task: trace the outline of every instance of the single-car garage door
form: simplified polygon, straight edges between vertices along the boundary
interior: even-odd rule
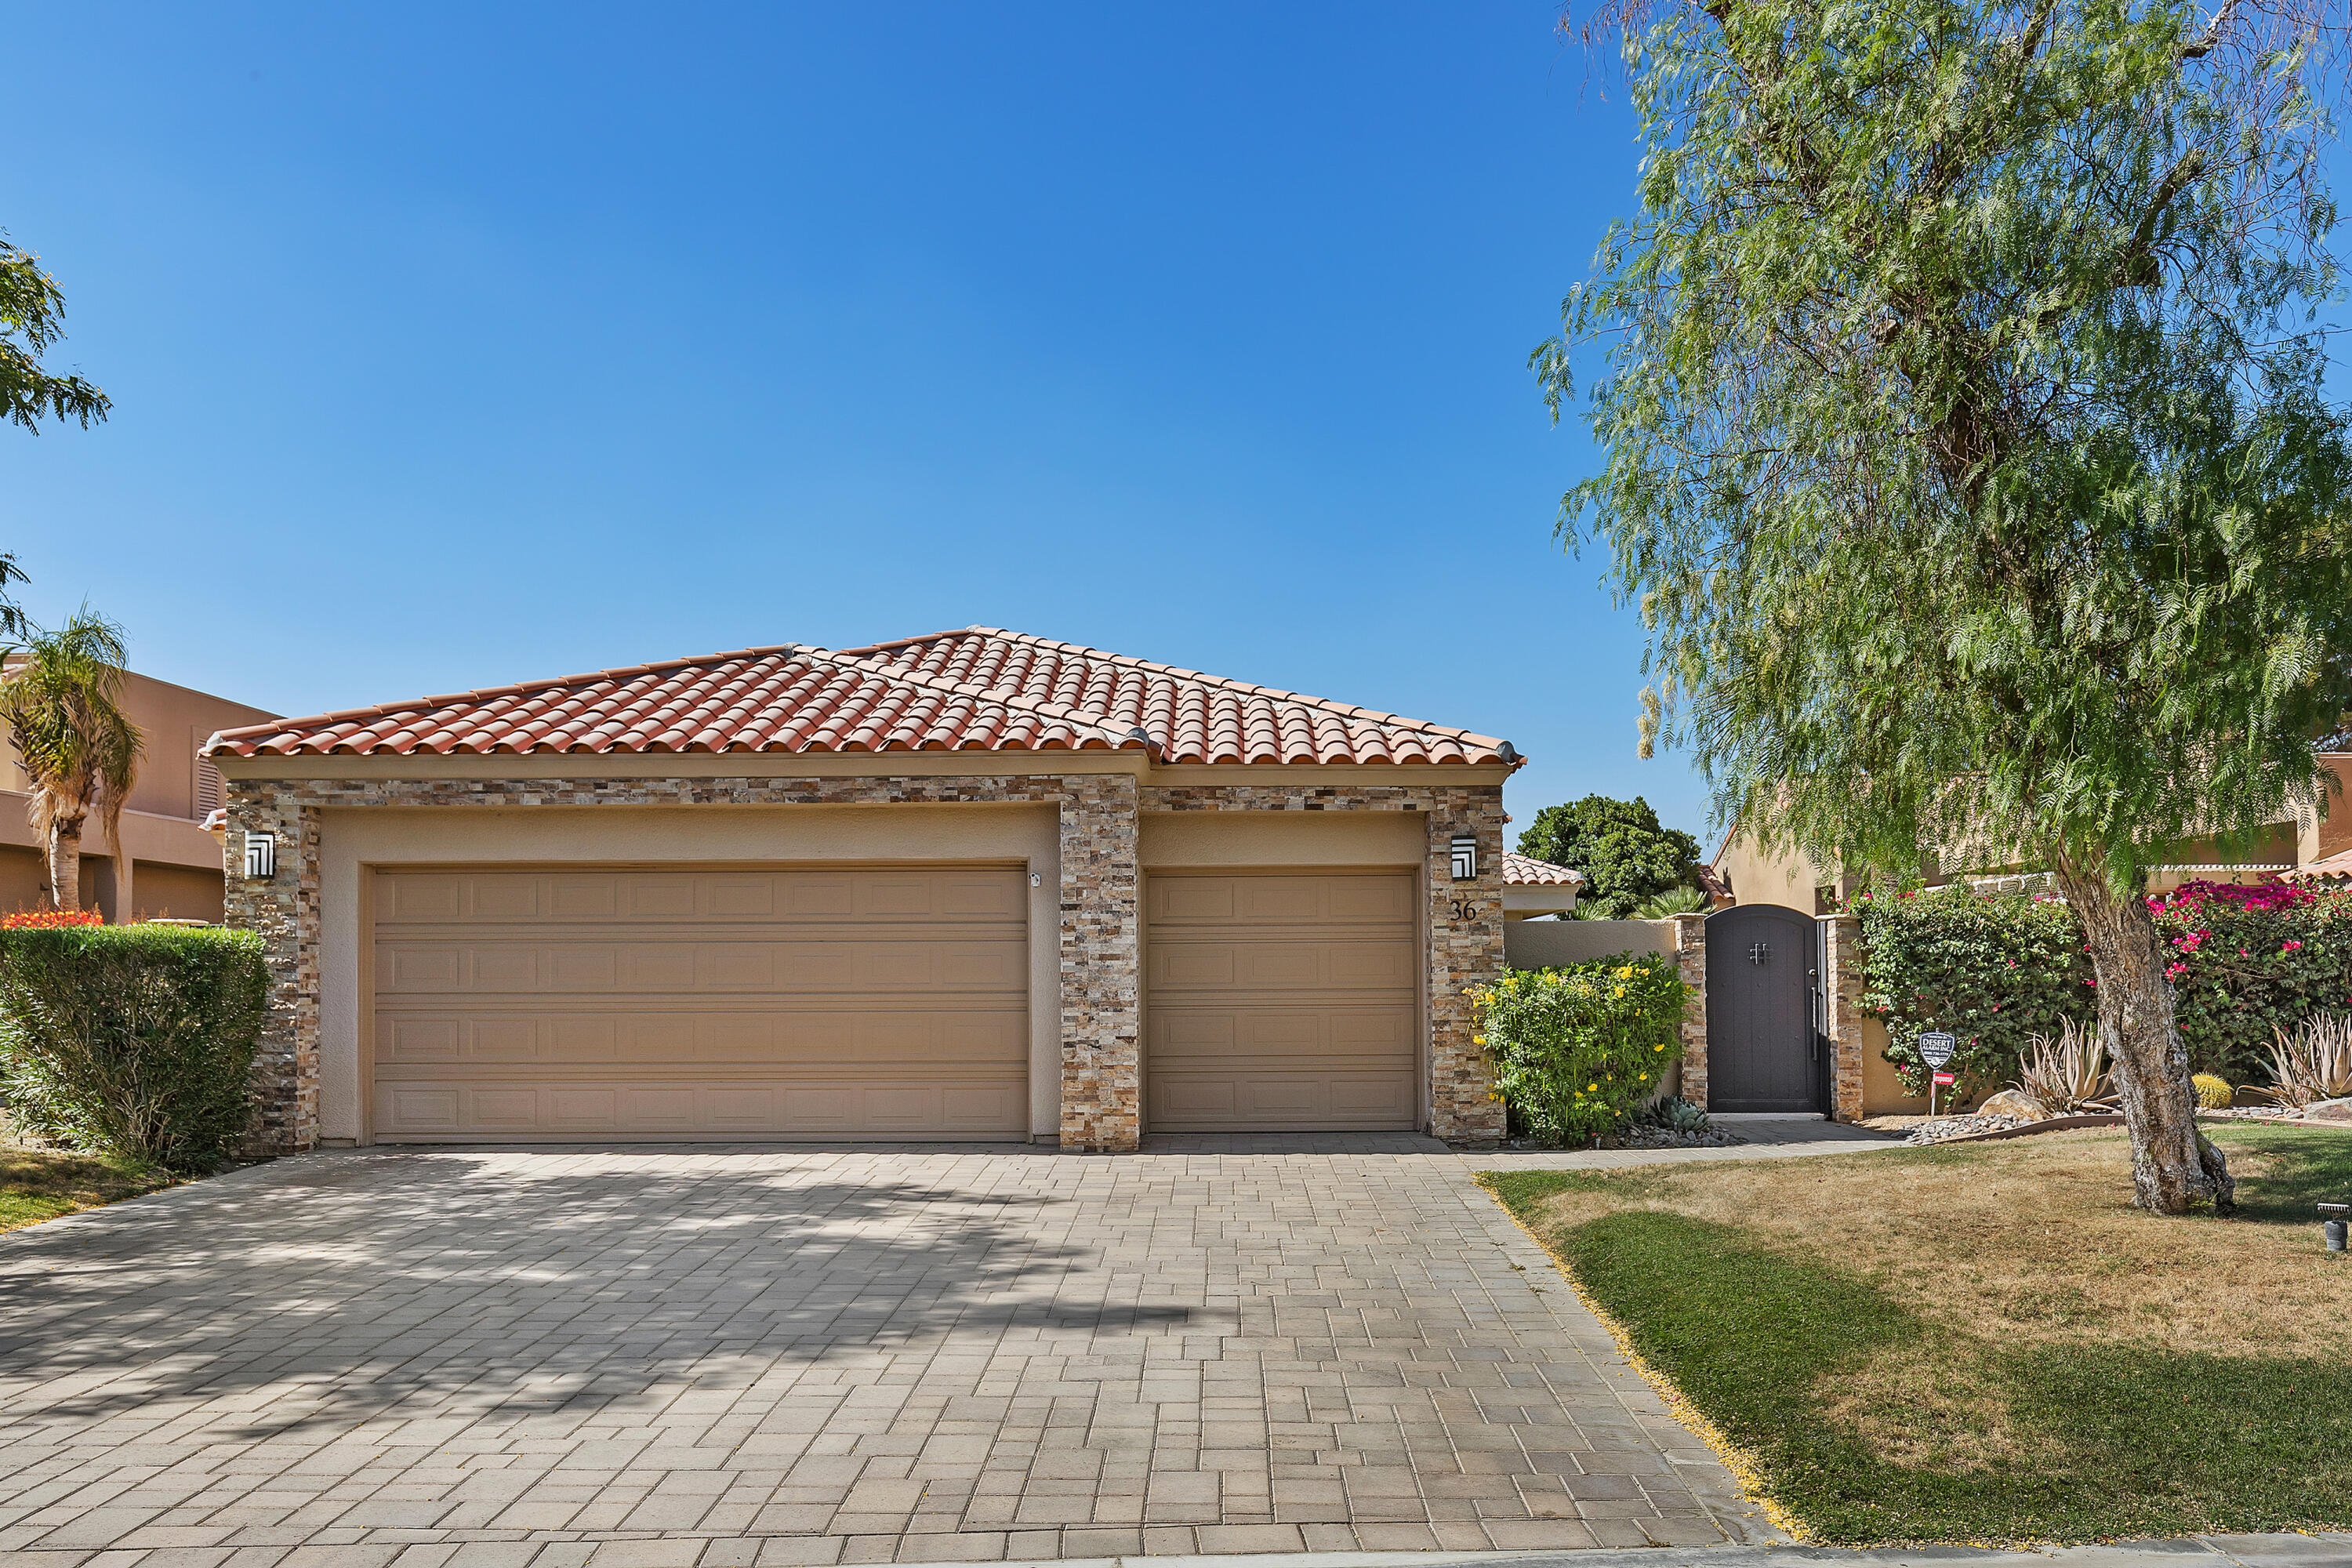
[[[1416,1124],[1419,944],[1412,873],[1338,874],[1220,872],[1153,874],[1148,881],[1147,1075],[1150,1127],[1156,1131],[1410,1130]]]
[[[622,868],[483,868],[379,870],[373,891],[373,1134],[382,1139],[738,1138],[782,1135],[990,1137],[1026,1134],[1026,879],[1018,869],[979,868],[660,870]]]

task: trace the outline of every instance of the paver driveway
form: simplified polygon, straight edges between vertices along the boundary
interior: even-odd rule
[[[1672,1421],[1531,1243],[1467,1178],[1475,1163],[1418,1138],[1330,1140],[1356,1152],[1157,1152],[1108,1159],[1032,1152],[732,1150],[363,1151],[303,1156],[0,1238],[0,1552],[10,1561],[126,1565],[297,1563],[814,1563],[1313,1550],[1684,1544],[1770,1537],[1710,1452]]]

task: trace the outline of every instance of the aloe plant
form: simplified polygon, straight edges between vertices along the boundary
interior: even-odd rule
[[[2021,1059],[2016,1087],[2059,1114],[2114,1109],[2113,1089],[2105,1044],[2095,1029],[2085,1029],[2070,1018],[2061,1017],[2058,1037],[2034,1033]]]

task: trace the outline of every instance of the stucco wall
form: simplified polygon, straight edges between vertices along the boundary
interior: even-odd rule
[[[1140,859],[1144,869],[1213,867],[1307,867],[1341,866],[1417,868],[1424,857],[1425,828],[1418,813],[1370,811],[1320,812],[1236,811],[1230,812],[1144,813],[1140,826]]]
[[[1030,1101],[1033,1133],[1055,1133],[1060,1122],[1057,811],[1043,805],[879,805],[512,806],[458,811],[394,806],[325,810],[320,815],[320,1114],[322,1139],[362,1139],[367,1070],[362,1058],[364,998],[359,994],[365,870],[371,866],[446,862],[876,863],[896,860],[1018,863],[1039,879],[1029,896]]]
[[[1627,952],[1675,952],[1676,926],[1668,921],[1523,921],[1507,923],[1505,932],[1506,959],[1512,968],[1530,969],[1585,962]]]

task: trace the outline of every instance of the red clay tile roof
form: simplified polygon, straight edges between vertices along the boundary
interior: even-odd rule
[[[1570,868],[1510,851],[1502,854],[1502,874],[1505,886],[1581,884],[1585,879],[1580,873]]]
[[[282,721],[220,732],[205,752],[237,756],[940,751],[1157,750],[1163,762],[1516,763],[1519,758],[1500,740],[984,627],[843,652],[782,645]]]
[[[2291,882],[2329,882],[2352,878],[2352,850],[2345,850],[2280,873],[2280,879]]]
[[[971,683],[994,692],[1059,703],[1100,716],[1101,723],[1122,734],[1143,729],[1160,748],[1162,761],[1173,763],[1516,763],[1518,754],[1500,740],[1359,707],[995,628],[977,626],[843,651],[903,674]]]

